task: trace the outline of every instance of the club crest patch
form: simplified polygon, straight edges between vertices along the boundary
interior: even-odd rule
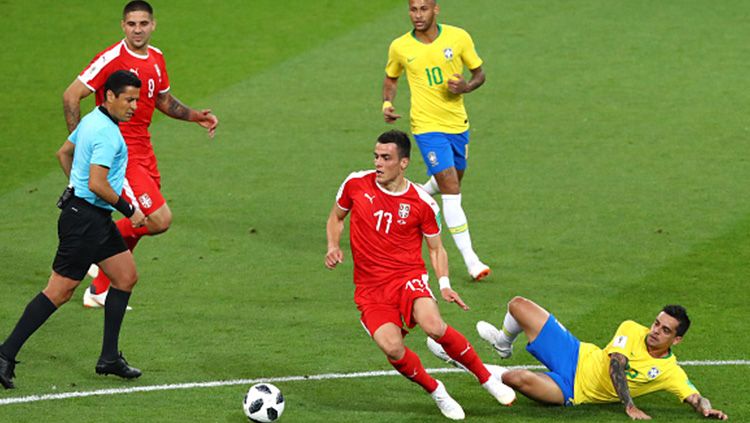
[[[143,209],[149,209],[153,204],[153,203],[150,197],[147,193],[145,193],[138,197],[139,204],[140,203]]]
[[[410,205],[406,203],[400,203],[399,205],[399,209],[398,214],[401,219],[405,219],[409,216],[410,210]]]
[[[439,164],[438,160],[437,155],[434,151],[430,151],[429,153],[428,151],[427,157],[430,165],[433,166],[433,167],[438,165]]]

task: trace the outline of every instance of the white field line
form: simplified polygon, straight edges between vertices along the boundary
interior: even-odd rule
[[[220,387],[238,385],[250,385],[262,382],[274,383],[313,380],[327,380],[361,378],[400,375],[394,370],[376,371],[345,373],[335,373],[301,376],[293,376],[252,379],[242,379],[218,381],[169,384],[95,390],[24,396],[0,399],[0,406],[5,405],[96,396],[112,395],[159,391]],[[683,366],[750,366],[750,360],[711,360],[707,361],[689,361],[679,362]],[[463,370],[455,368],[434,368],[426,370],[430,373],[452,373],[463,372]],[[540,365],[528,365],[526,366],[510,366],[509,369],[531,369],[535,370],[546,369]]]

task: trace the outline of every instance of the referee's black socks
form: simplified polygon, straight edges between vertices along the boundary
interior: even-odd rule
[[[26,341],[58,308],[41,292],[30,301],[12,332],[0,347],[0,353],[6,358],[10,360],[14,360],[18,352]]]
[[[119,335],[122,323],[127,307],[131,293],[119,290],[110,285],[105,304],[104,331],[101,358],[107,361],[112,361],[119,357],[118,349]]]

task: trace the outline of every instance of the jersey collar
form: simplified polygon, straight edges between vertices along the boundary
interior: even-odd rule
[[[430,44],[434,43],[439,38],[442,33],[442,26],[441,24],[437,24],[438,30],[438,34],[436,38],[431,42],[433,43],[425,43],[418,39],[415,34],[416,30],[414,29],[410,32],[414,40],[415,40],[421,44],[429,45]]]
[[[119,122],[113,117],[111,115],[107,110],[105,107],[100,105],[101,106],[98,106],[99,111],[105,115],[107,117],[117,126],[119,125]]]
[[[148,53],[144,55],[139,54],[129,49],[125,40],[124,38],[121,42],[122,45],[127,52],[129,54],[134,57],[145,60],[146,59],[148,59],[149,55]]]
[[[376,181],[375,180],[375,184],[378,188],[380,190],[384,193],[388,195],[395,196],[401,196],[405,194],[409,189],[411,187],[411,183],[412,182],[407,179],[406,181],[407,183],[405,188],[401,191],[397,192],[393,192],[389,191],[384,188]]]

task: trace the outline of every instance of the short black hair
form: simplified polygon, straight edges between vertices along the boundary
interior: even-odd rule
[[[676,319],[679,323],[676,330],[676,336],[682,336],[686,333],[689,328],[691,323],[686,310],[683,306],[679,305],[666,305],[661,311]]]
[[[153,15],[153,9],[151,5],[147,2],[142,0],[134,0],[127,3],[123,10],[123,20],[127,14],[133,12],[138,11],[142,11],[147,12],[151,15]]]
[[[104,92],[111,91],[115,94],[116,97],[120,95],[129,85],[140,89],[142,84],[139,78],[132,72],[124,70],[118,70],[111,74],[107,79],[104,85]]]
[[[411,144],[410,139],[408,135],[402,131],[398,130],[390,130],[383,133],[378,137],[377,142],[382,144],[395,143],[397,147],[399,158],[410,158]]]

